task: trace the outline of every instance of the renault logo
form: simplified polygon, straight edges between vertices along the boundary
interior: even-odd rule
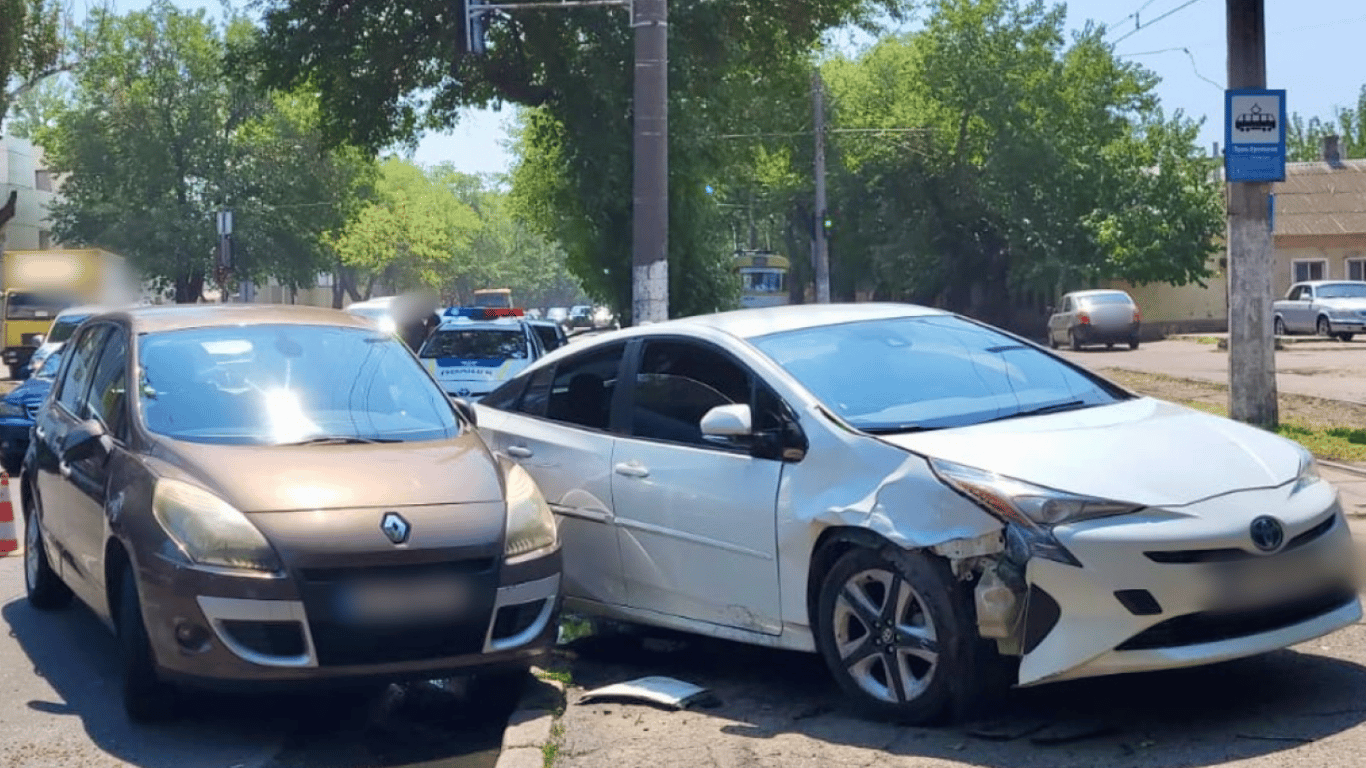
[[[411,528],[409,523],[400,515],[395,512],[387,512],[382,519],[380,527],[382,531],[390,541],[396,545],[403,544],[408,540]]]
[[[1279,521],[1269,516],[1260,516],[1252,521],[1250,528],[1250,536],[1254,545],[1263,552],[1273,552],[1279,549],[1284,542],[1284,529]]]

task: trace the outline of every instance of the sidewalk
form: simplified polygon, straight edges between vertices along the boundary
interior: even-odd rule
[[[1366,517],[1366,468],[1358,468],[1357,466],[1334,463],[1330,464],[1320,464],[1320,475],[1338,488],[1344,513],[1350,517]]]

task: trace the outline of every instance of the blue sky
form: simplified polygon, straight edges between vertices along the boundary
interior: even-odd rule
[[[1192,118],[1206,118],[1199,140],[1208,152],[1213,142],[1222,140],[1223,87],[1226,80],[1225,0],[1073,0],[1068,5],[1068,27],[1079,28],[1090,18],[1111,27],[1107,39],[1115,42],[1116,52],[1154,71],[1162,79],[1157,90],[1165,111],[1181,110]],[[1331,116],[1335,108],[1353,106],[1366,77],[1362,48],[1366,46],[1366,5],[1359,0],[1266,1],[1268,87],[1287,89],[1287,110],[1306,116]],[[495,173],[507,171],[512,160],[504,145],[512,109],[506,106],[502,112],[470,111],[450,133],[424,136],[413,158],[424,163],[449,162],[467,173]],[[147,0],[112,0],[115,9],[123,11],[147,6]],[[217,0],[178,0],[181,6],[218,9]],[[1350,148],[1352,156],[1364,156],[1366,148]]]

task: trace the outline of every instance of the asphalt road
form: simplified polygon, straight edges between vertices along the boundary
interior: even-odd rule
[[[259,696],[185,695],[181,716],[173,722],[151,726],[132,724],[121,709],[114,638],[87,608],[77,603],[57,612],[36,612],[25,600],[22,555],[0,557],[0,614],[8,630],[0,640],[0,767],[17,768],[136,766],[150,768],[491,768],[496,762],[508,713],[460,695],[458,682],[440,687],[427,684],[396,686],[377,696]]]

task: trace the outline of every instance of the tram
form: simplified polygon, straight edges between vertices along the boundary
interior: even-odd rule
[[[784,305],[789,303],[787,280],[790,263],[786,257],[769,251],[742,250],[735,253],[733,267],[739,274],[742,286],[741,303],[742,308],[766,307]]]

